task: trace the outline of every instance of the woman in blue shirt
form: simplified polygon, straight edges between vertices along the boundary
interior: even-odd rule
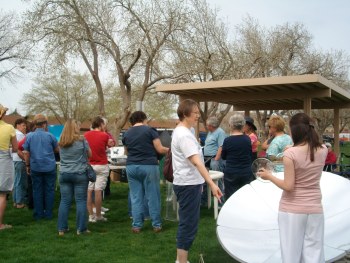
[[[76,203],[76,226],[78,235],[90,232],[87,228],[87,197],[88,179],[86,173],[86,166],[91,153],[88,143],[83,136],[80,136],[80,126],[77,121],[70,119],[65,124],[59,141],[61,162],[60,167],[60,175],[59,180],[60,186],[61,198],[58,215],[58,231],[60,236],[64,235],[65,232],[68,231],[68,216],[73,197],[74,196]]]
[[[124,135],[123,142],[127,155],[126,170],[130,189],[130,193],[132,208],[132,216],[133,220],[132,225],[132,231],[138,234],[143,226],[143,219],[145,198],[149,208],[149,214],[151,219],[154,232],[160,232],[162,228],[161,216],[160,193],[160,175],[158,163],[157,153],[162,154],[167,154],[168,148],[162,146],[157,131],[147,125],[147,117],[145,113],[141,111],[135,111],[130,117],[130,122],[132,126]]]

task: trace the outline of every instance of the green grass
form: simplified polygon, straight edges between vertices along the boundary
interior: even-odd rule
[[[69,222],[70,232],[66,233],[63,237],[59,237],[57,231],[57,212],[59,201],[59,195],[57,191],[54,219],[35,222],[32,218],[32,211],[27,209],[16,209],[12,207],[11,196],[5,214],[5,223],[14,225],[12,229],[0,231],[0,262],[4,263],[27,262],[59,262],[72,263],[82,262],[86,263],[93,262],[139,263],[144,262],[175,262],[176,254],[176,240],[177,222],[163,220],[163,233],[153,233],[150,221],[146,221],[141,234],[131,234],[131,221],[128,216],[127,209],[127,199],[128,185],[124,183],[111,183],[111,194],[104,202],[104,206],[111,209],[107,214],[108,222],[92,224],[88,226],[92,233],[84,236],[77,236],[75,226],[75,206],[71,207]],[[213,211],[202,207],[199,231],[189,254],[189,261],[193,263],[198,262],[202,253],[205,263],[223,262],[227,263],[236,262],[221,248],[216,235],[216,222],[213,217]],[[166,189],[162,184],[163,201]],[[163,203],[163,215],[165,214],[164,201]]]

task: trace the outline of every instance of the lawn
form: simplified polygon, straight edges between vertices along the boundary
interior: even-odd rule
[[[177,227],[177,222],[163,220],[163,233],[153,233],[150,221],[146,221],[143,231],[139,234],[131,234],[131,221],[128,216],[127,209],[127,199],[128,185],[124,183],[111,183],[111,194],[104,202],[104,206],[111,209],[106,215],[108,222],[91,224],[87,227],[93,232],[89,235],[77,236],[75,226],[75,205],[71,210],[69,222],[70,232],[66,233],[62,238],[57,235],[57,212],[59,201],[59,191],[56,195],[55,216],[53,220],[40,221],[36,222],[32,219],[32,211],[26,208],[22,209],[16,209],[12,207],[11,196],[9,201],[5,216],[5,222],[14,225],[12,229],[0,231],[0,258],[2,263],[29,262],[59,262],[72,263],[82,262],[86,263],[93,262],[124,262],[129,263],[152,262],[156,263],[175,262],[176,252],[176,244],[175,240]],[[205,263],[223,262],[227,263],[236,262],[221,248],[216,235],[216,222],[213,217],[213,211],[202,207],[199,231],[195,241],[190,251],[189,262],[199,262],[201,253]],[[162,186],[163,201],[166,192],[165,185]],[[165,202],[163,202],[163,218],[165,215]]]

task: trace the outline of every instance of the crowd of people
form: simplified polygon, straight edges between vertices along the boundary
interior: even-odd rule
[[[196,137],[194,128],[198,123],[200,116],[199,104],[191,99],[187,99],[180,102],[177,112],[179,122],[172,135],[171,146],[174,178],[173,189],[179,204],[179,222],[176,239],[177,254],[176,263],[187,263],[188,253],[197,233],[200,214],[200,206],[207,202],[205,188],[210,187],[212,194],[222,203],[242,187],[255,179],[251,169],[252,162],[257,159],[259,144],[261,149],[266,151],[265,157],[276,162],[277,171],[284,172],[284,179],[277,179],[269,170],[260,169],[257,175],[275,184],[283,190],[280,202],[279,220],[281,245],[283,262],[291,262],[296,256],[305,262],[310,262],[310,256],[321,261],[323,257],[323,227],[324,223],[320,189],[319,185],[321,172],[325,165],[332,164],[335,158],[329,144],[322,145],[316,132],[311,118],[302,112],[291,117],[289,125],[291,137],[285,131],[285,122],[283,118],[274,114],[268,121],[269,134],[267,140],[260,145],[254,120],[250,117],[235,112],[229,119],[229,135],[220,126],[220,121],[215,117],[209,117],[206,122],[208,132],[203,149]],[[68,221],[69,211],[74,198],[76,205],[76,227],[77,235],[89,233],[88,223],[107,222],[102,204],[103,192],[108,184],[109,169],[107,155],[107,149],[116,145],[114,138],[107,131],[107,120],[98,116],[92,120],[91,130],[81,135],[79,122],[72,119],[66,121],[59,142],[48,130],[48,118],[41,114],[35,115],[30,128],[25,119],[20,118],[12,125],[5,123],[2,119],[8,109],[0,104],[0,230],[13,227],[3,222],[8,194],[12,192],[13,204],[15,208],[21,209],[26,206],[33,209],[34,220],[52,219],[57,175],[57,152],[60,156],[59,169],[59,182],[61,197],[58,213],[57,233],[62,237],[69,230]],[[132,233],[141,233],[146,218],[150,218],[154,233],[162,232],[160,181],[159,161],[170,149],[163,146],[156,130],[147,125],[147,115],[141,111],[134,111],[129,118],[131,126],[121,139],[127,156],[126,169],[129,186],[129,204]],[[224,175],[222,182],[217,186],[210,177],[209,170],[222,171]],[[96,174],[96,182],[89,182],[85,171],[90,163]]]

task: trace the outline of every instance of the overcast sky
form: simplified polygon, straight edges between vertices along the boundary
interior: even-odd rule
[[[287,22],[292,23],[299,22],[304,24],[306,28],[313,36],[313,41],[316,49],[331,50],[329,49],[344,50],[350,55],[350,34],[349,30],[350,22],[350,0],[248,0],[207,0],[212,6],[220,9],[219,14],[223,21],[227,22],[232,32],[236,24],[242,23],[242,19],[248,15],[258,20],[262,26],[270,27],[283,24]],[[22,80],[16,84],[14,88],[5,83],[0,83],[0,103],[8,107],[13,110],[17,107],[22,114],[22,109],[19,104],[23,93],[29,90],[31,85],[29,78]],[[23,12],[28,5],[20,0],[0,0],[0,8],[4,11],[13,10],[19,12]]]

